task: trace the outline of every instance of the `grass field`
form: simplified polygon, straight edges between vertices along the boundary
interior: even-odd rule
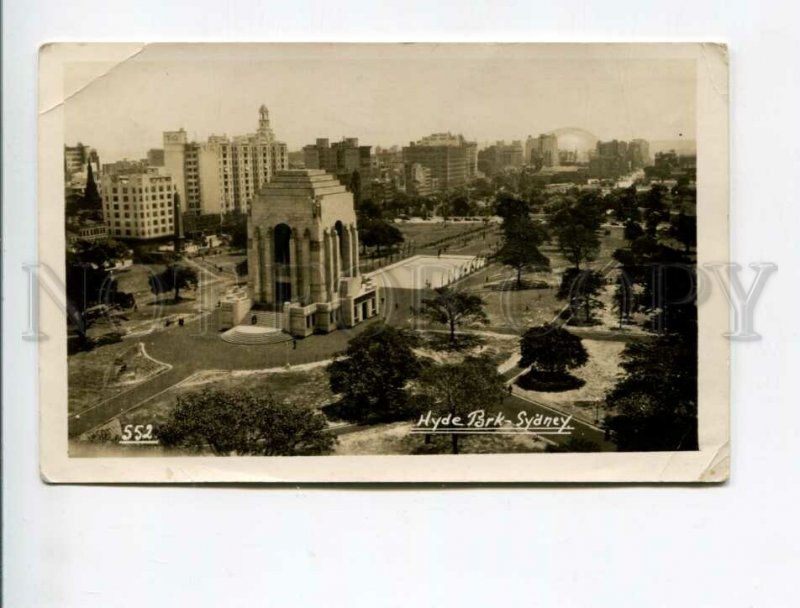
[[[179,395],[216,388],[235,389],[248,389],[263,393],[270,393],[277,401],[295,404],[310,408],[316,408],[330,403],[333,397],[328,386],[327,375],[323,367],[300,371],[290,371],[238,373],[231,371],[199,375],[190,380],[172,388],[150,400],[140,407],[120,417],[121,424],[162,424],[168,420],[170,413],[175,406]]]
[[[114,396],[153,377],[169,367],[143,355],[137,343],[128,341],[105,346],[94,351],[77,353],[68,359],[68,412],[81,411],[92,404]]]

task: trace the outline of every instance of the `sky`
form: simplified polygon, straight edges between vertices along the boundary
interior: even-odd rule
[[[190,138],[203,141],[210,134],[239,135],[256,131],[259,105],[267,104],[275,136],[295,150],[320,138],[358,137],[362,144],[377,146],[405,145],[433,132],[452,131],[480,143],[519,139],[560,128],[574,127],[588,130],[601,139],[691,140],[695,137],[696,87],[693,59],[649,57],[618,46],[554,45],[151,45],[126,61],[108,61],[108,45],[98,45],[90,60],[65,64],[65,144],[81,142],[97,149],[103,162],[144,157],[148,149],[162,147],[162,131],[185,128]]]

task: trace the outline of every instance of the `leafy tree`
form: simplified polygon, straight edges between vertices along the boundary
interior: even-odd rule
[[[407,382],[419,374],[421,366],[412,349],[413,341],[409,333],[388,325],[378,325],[352,339],[343,355],[337,356],[327,368],[331,390],[342,397],[336,407],[343,418],[361,423],[369,423],[402,419],[412,414],[405,388]]]
[[[449,340],[451,347],[455,345],[455,333],[456,327],[472,322],[488,323],[488,318],[483,308],[484,302],[480,296],[451,289],[444,286],[434,290],[436,296],[423,299],[420,314],[428,318],[434,322],[449,325]]]
[[[583,314],[583,322],[588,325],[594,322],[592,311],[598,308],[604,308],[603,302],[599,300],[598,296],[605,286],[605,279],[601,273],[591,270],[578,270],[568,267],[562,276],[562,280],[559,290],[556,295],[560,299],[568,299],[573,315]]]
[[[697,227],[696,216],[692,215],[688,215],[681,211],[676,219],[672,223],[670,229],[670,235],[684,246],[684,252],[689,253],[691,247],[696,247],[697,237]]]
[[[565,205],[555,212],[551,218],[550,227],[558,242],[559,249],[576,270],[580,270],[581,264],[596,259],[600,248],[599,230],[602,222],[602,209],[598,198],[585,196],[579,201]]]
[[[209,446],[217,456],[239,455],[268,456],[317,455],[329,453],[336,439],[328,432],[325,417],[316,411],[293,404],[278,403],[268,392],[259,391],[211,389],[180,395],[167,423],[159,429],[158,434],[162,444],[169,447],[177,446],[201,450]]]
[[[383,215],[383,210],[376,202],[371,199],[364,199],[361,203],[357,210],[358,216],[360,221],[365,221],[382,219]]]
[[[652,186],[645,198],[644,207],[645,231],[651,237],[655,237],[657,230],[659,224],[669,220],[669,210],[664,200],[666,195],[667,190],[665,186],[658,184]]]
[[[90,241],[80,240],[75,244],[74,258],[84,264],[92,264],[98,267],[111,267],[131,253],[127,246],[124,243],[111,239],[100,241]]]
[[[522,289],[522,273],[525,269],[532,268],[539,270],[545,270],[550,268],[550,260],[538,249],[544,238],[544,232],[536,227],[533,223],[529,222],[530,229],[527,238],[522,230],[515,230],[511,235],[507,236],[503,244],[494,257],[503,264],[512,267],[516,272],[516,289]]]
[[[565,373],[569,370],[583,366],[588,362],[588,354],[580,338],[561,327],[553,325],[545,325],[529,328],[523,335],[520,342],[521,356],[519,367],[524,368],[532,367],[536,370],[548,373]]]
[[[360,174],[358,170],[354,170],[350,177],[349,190],[353,193],[354,205],[357,210],[361,203],[361,193],[362,187]]]
[[[627,451],[697,450],[697,338],[694,332],[668,334],[644,341],[629,342],[623,352],[622,367],[626,374],[607,395],[606,405],[613,412],[606,420],[606,425],[614,434],[619,449]]]
[[[220,231],[228,235],[230,239],[230,243],[233,248],[239,249],[243,249],[247,247],[247,215],[237,210],[225,214]]]
[[[80,208],[84,211],[88,212],[94,219],[102,220],[102,198],[99,192],[95,179],[91,162],[87,162],[87,180],[82,199],[80,202]]]
[[[496,196],[495,209],[495,213],[503,219],[504,227],[514,220],[522,218],[529,218],[531,211],[531,204],[527,201],[514,196],[505,192],[501,192]]]
[[[644,230],[639,223],[633,220],[630,220],[625,223],[625,225],[623,233],[623,237],[628,241],[633,241],[637,239],[645,234]]]
[[[170,264],[161,274],[155,275],[151,274],[148,278],[150,289],[156,295],[169,292],[174,291],[174,300],[177,301],[180,299],[179,293],[180,289],[195,288],[198,283],[198,276],[196,271],[192,267],[182,264]]]
[[[471,215],[472,206],[467,195],[463,193],[457,193],[450,201],[450,210],[454,216],[462,216],[460,217]]]
[[[381,256],[381,247],[391,248],[405,241],[401,231],[395,225],[383,220],[373,220],[364,222],[359,227],[359,239],[365,247],[376,247],[378,255]]]
[[[632,242],[628,248],[615,250],[613,256],[629,281],[640,286],[642,292],[636,297],[643,311],[653,313],[650,319],[651,326],[658,331],[681,331],[681,326],[693,331],[696,326],[696,270],[693,261],[683,252],[658,242],[655,238],[645,235]]]
[[[68,251],[66,257],[66,290],[68,315],[82,342],[86,343],[88,329],[97,317],[96,311],[91,310],[99,304],[112,305],[121,301],[125,302],[129,295],[118,292],[117,281],[107,269],[129,253],[127,247],[121,243],[110,239],[105,241],[78,241],[73,250]]]
[[[426,368],[419,378],[419,387],[425,400],[431,407],[431,411],[438,415],[460,416],[463,420],[471,412],[485,407],[500,400],[503,392],[504,382],[496,367],[488,358],[467,356],[462,362],[433,365]],[[452,454],[459,454],[459,435],[454,432],[451,436]]]
[[[632,186],[623,190],[614,192],[610,195],[612,204],[617,220],[627,224],[631,222],[638,222],[641,217],[638,200],[636,187]]]

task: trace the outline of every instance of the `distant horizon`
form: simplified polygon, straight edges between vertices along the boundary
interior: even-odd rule
[[[93,60],[67,63],[64,73],[65,145],[76,145],[79,141],[96,149],[103,162],[144,158],[149,149],[163,148],[162,132],[184,128],[190,140],[203,142],[211,135],[241,135],[256,132],[259,105],[268,106],[274,136],[295,153],[321,136],[337,142],[343,137],[358,137],[360,143],[380,148],[401,147],[432,133],[449,131],[481,144],[524,139],[566,127],[586,129],[600,140],[692,141],[696,138],[695,61],[690,59],[632,57],[614,51],[614,45],[563,45],[558,55],[548,55],[536,45],[148,45],[136,54],[125,54],[113,61],[106,45],[100,45]]]
[[[696,153],[696,139],[674,139],[672,140],[648,140],[651,156],[657,153],[673,150],[678,153]],[[109,159],[105,156],[102,151],[90,142],[80,140],[73,142],[65,142],[65,147],[75,147],[79,145],[87,146],[97,151],[101,165],[125,161],[135,162],[147,159],[147,155],[150,150],[163,150],[163,144],[149,147],[138,155]],[[368,145],[372,147],[372,152],[375,153],[375,149],[379,147],[384,151],[395,146],[401,149],[407,144],[375,145],[362,141],[360,137],[351,135],[346,137],[356,137],[359,141],[359,145]],[[502,140],[489,140],[485,142],[477,142],[479,151]],[[314,145],[317,141],[313,141],[296,148],[287,147],[289,153],[300,153],[306,145]],[[334,139],[328,138],[332,144],[342,140],[343,138]],[[622,141],[631,141],[613,137],[604,141],[609,141],[616,139]],[[575,148],[559,147],[560,150],[570,151]],[[190,141],[195,141],[202,143],[205,139],[194,140],[190,137]],[[514,140],[505,140],[508,145]],[[466,141],[475,141],[470,139],[465,136]],[[522,139],[521,141],[524,146],[526,140]],[[241,135],[246,135],[241,133],[230,136]],[[281,140],[276,137],[277,142]]]

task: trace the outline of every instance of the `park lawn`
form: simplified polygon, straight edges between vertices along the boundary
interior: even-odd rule
[[[445,238],[454,237],[475,230],[483,225],[479,222],[454,222],[450,221],[446,223],[442,222],[432,223],[419,223],[399,222],[394,224],[402,233],[406,242],[414,242],[418,248],[424,247],[429,243]]]
[[[449,435],[432,436],[431,444],[426,446],[424,436],[409,434],[413,424],[410,421],[376,426],[340,435],[333,455],[401,455],[424,454],[451,454],[451,439]],[[483,434],[485,435],[462,436],[459,441],[460,454],[536,453],[544,451],[547,444],[531,436],[515,435]]]
[[[241,389],[248,389],[260,392],[270,392],[276,400],[309,408],[318,408],[331,402],[333,397],[329,388],[327,374],[323,366],[301,371],[262,371],[242,372],[232,371],[202,372],[156,396],[134,410],[123,415],[125,424],[152,424],[156,426],[165,423],[176,404],[178,396],[197,391],[202,391],[218,387],[232,390]]]
[[[601,422],[605,415],[603,404],[606,393],[613,388],[623,370],[619,366],[625,343],[620,341],[584,339],[582,342],[589,355],[589,360],[584,367],[571,371],[573,375],[584,380],[586,384],[578,389],[560,392],[544,392],[524,390],[515,385],[514,392],[553,406],[560,410],[589,422],[595,422],[595,415]]]
[[[438,331],[429,330],[417,330],[417,334],[425,341],[414,349],[415,354],[438,363],[456,363],[462,361],[467,356],[484,356],[498,366],[506,360],[517,350],[518,340],[512,336],[499,336],[471,334],[469,330],[457,332],[458,336],[473,338],[477,343],[469,347],[452,351],[441,348],[448,340],[448,332],[444,330]],[[433,348],[430,343],[433,339],[438,344]],[[476,327],[476,331],[480,331],[480,327]]]
[[[170,368],[143,355],[137,342],[126,341],[103,346],[90,351],[76,353],[68,358],[68,410],[70,414],[80,412],[95,403],[105,400],[142,383]],[[125,370],[121,369],[120,363],[125,364]]]

